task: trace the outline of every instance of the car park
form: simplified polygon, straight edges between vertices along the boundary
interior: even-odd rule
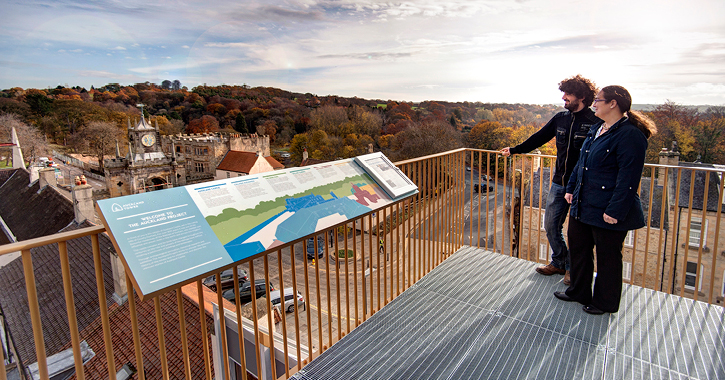
[[[284,297],[284,306],[281,308],[287,312],[293,312],[296,305],[304,310],[306,308],[304,299],[301,293],[297,292],[295,297],[294,288],[291,287],[283,289]],[[270,302],[273,307],[279,306],[281,302],[280,291],[276,290],[271,292],[269,296]]]
[[[259,279],[260,280],[255,280],[255,284],[254,288],[255,292],[255,298],[259,298],[265,296],[268,292],[272,293],[275,289],[271,282],[269,283],[267,288],[265,285],[265,280]],[[244,282],[239,286],[240,300],[240,304],[245,304],[251,302],[252,287],[250,282]],[[230,289],[226,290],[222,293],[222,297],[233,303],[236,301],[235,296],[235,288]]]
[[[228,269],[221,272],[220,279],[222,290],[225,290],[233,287],[234,283],[233,274],[233,269]],[[211,290],[216,291],[216,275],[212,275],[205,278],[202,283],[206,286],[210,288]],[[241,284],[249,281],[247,273],[244,269],[238,269],[238,275],[239,283]]]
[[[315,259],[315,244],[313,238],[308,238],[306,241],[306,253],[309,260]],[[317,235],[317,258],[322,258],[324,255],[324,249],[325,245],[323,236]]]

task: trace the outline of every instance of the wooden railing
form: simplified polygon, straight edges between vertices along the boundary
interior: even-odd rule
[[[236,284],[243,269],[253,285],[258,278],[280,290],[290,288],[304,299],[304,308],[282,304],[277,313],[262,311],[274,310],[267,289],[263,298],[252,297],[251,311],[243,311],[238,289],[228,301],[220,290],[214,294],[199,278],[142,303],[131,289],[126,310],[108,302],[107,275],[103,269],[103,254],[99,240],[106,239],[104,227],[91,227],[1,246],[0,255],[20,252],[39,377],[48,379],[47,357],[56,352],[45,352],[44,323],[57,323],[41,317],[37,287],[38,263],[33,260],[35,250],[44,246],[57,246],[62,275],[56,280],[65,300],[68,329],[77,379],[104,378],[116,379],[116,374],[127,362],[137,369],[136,378],[208,378],[217,374],[224,378],[288,378],[341,339],[464,245],[470,245],[542,263],[548,263],[546,235],[541,226],[554,161],[552,156],[524,155],[504,158],[492,151],[462,149],[396,163],[419,187],[418,194],[377,211],[339,224],[326,231],[287,244],[217,271],[216,289],[222,289],[219,273],[232,267]],[[623,253],[628,283],[722,305],[725,248],[720,240],[723,185],[720,172],[709,168],[693,170],[677,166],[647,165],[641,191],[649,225],[631,234]],[[91,347],[103,365],[91,366],[81,360],[81,340],[93,340],[78,327],[72,279],[83,275],[70,269],[69,248],[89,239],[95,268],[87,286],[95,286],[102,346]],[[133,352],[118,352],[119,334],[133,341]],[[119,326],[114,318],[118,312],[128,313],[127,323]],[[6,379],[6,355],[0,358],[0,380]],[[698,211],[698,189],[702,189],[702,203],[714,211]],[[198,318],[190,316],[186,305],[196,304]],[[149,324],[142,321],[156,319],[156,331],[147,331]],[[166,307],[176,303],[177,316]]]

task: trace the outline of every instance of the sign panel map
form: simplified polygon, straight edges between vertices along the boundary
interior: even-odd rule
[[[98,201],[99,213],[116,246],[137,290],[142,297],[157,293],[166,288],[260,253],[385,206],[405,197],[391,198],[353,158],[339,161],[227,179]]]

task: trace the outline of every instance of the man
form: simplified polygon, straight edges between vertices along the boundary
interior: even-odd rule
[[[571,78],[566,79],[559,83],[559,90],[565,92],[563,96],[565,111],[556,114],[548,123],[522,143],[514,147],[503,148],[500,152],[504,157],[511,154],[528,153],[556,137],[557,157],[551,187],[548,195],[544,222],[548,241],[552,248],[552,261],[548,265],[537,267],[536,271],[543,275],[564,274],[564,285],[569,285],[569,253],[563,237],[563,224],[566,219],[570,204],[564,198],[566,185],[579,157],[580,149],[590,128],[601,120],[594,115],[590,107],[596,94],[596,85],[587,79],[578,75]]]

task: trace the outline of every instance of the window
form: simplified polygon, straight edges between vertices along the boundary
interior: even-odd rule
[[[231,173],[227,171],[226,174],[226,178],[230,178],[231,177]]]
[[[706,218],[703,224],[702,218],[697,218],[693,217],[690,224],[689,239],[689,246],[697,248],[700,246],[700,242],[703,241],[703,246],[705,246],[707,239],[708,220]]]
[[[205,171],[205,163],[197,163],[199,162],[195,163],[195,171],[199,173],[204,173]]]
[[[691,262],[688,261],[686,267],[685,285],[685,289],[695,291],[695,286],[697,283],[697,289],[699,292],[702,288],[702,274],[704,270],[704,266],[702,263],[700,267],[700,272],[701,276],[698,282],[697,275],[697,263]]]
[[[627,247],[633,247],[635,238],[634,234],[634,230],[630,230],[627,234],[624,241],[624,246]]]
[[[187,146],[184,148],[186,148],[186,152],[187,154],[191,154],[191,147]]]
[[[540,244],[539,255],[539,260],[544,261],[550,261],[551,253],[553,253],[548,244],[549,243],[542,243]]]
[[[723,272],[723,283],[721,295],[724,297],[725,297],[725,269]]]
[[[176,146],[176,151],[177,153],[181,153],[181,148],[180,146]]]
[[[196,147],[195,150],[195,155],[208,155],[208,148],[206,147]]]
[[[622,276],[623,280],[631,280],[631,274],[632,264],[628,262],[624,261],[623,264],[623,271]]]

